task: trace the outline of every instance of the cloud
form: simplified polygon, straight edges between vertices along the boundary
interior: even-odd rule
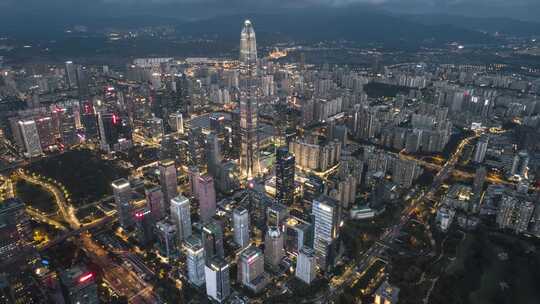
[[[24,12],[51,12],[58,14],[75,12],[80,14],[95,15],[111,13],[120,15],[132,12],[150,12],[154,14],[164,7],[164,13],[169,16],[176,12],[180,17],[186,11],[192,14],[193,8],[198,8],[203,14],[205,9],[214,14],[228,14],[236,12],[241,13],[260,10],[258,11],[272,10],[295,7],[313,7],[322,6],[341,7],[349,5],[368,5],[396,12],[419,13],[427,13],[431,12],[440,13],[461,14],[473,16],[502,16],[518,18],[528,18],[535,20],[540,13],[540,0],[535,0],[0,0],[0,13],[9,13],[13,10]],[[170,7],[176,7],[177,11],[171,11]]]

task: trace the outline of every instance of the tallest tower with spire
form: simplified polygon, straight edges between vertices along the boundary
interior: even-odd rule
[[[243,28],[241,32],[240,47],[240,62],[248,66],[255,65],[257,61],[257,55],[256,38],[254,29],[252,24],[250,20],[245,20]]]

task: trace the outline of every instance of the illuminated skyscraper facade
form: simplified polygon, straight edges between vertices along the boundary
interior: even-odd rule
[[[239,207],[233,210],[233,215],[234,237],[234,242],[243,249],[248,246],[250,242],[249,229],[249,214],[247,208]]]
[[[258,150],[259,142],[258,144],[257,129],[257,107],[258,107],[256,98],[250,94],[242,94],[240,100],[240,129],[241,139],[240,162],[240,169],[242,177],[249,179],[255,176],[259,173]]]
[[[294,198],[294,187],[295,165],[295,157],[289,153],[287,147],[282,147],[277,150],[276,157],[276,166],[275,170],[276,178],[276,200],[280,203],[289,206],[293,204]]]
[[[201,241],[198,237],[191,236],[186,239],[183,244],[183,249],[186,256],[186,261],[188,274],[188,278],[189,282],[197,286],[202,286],[205,282],[205,277],[204,270],[205,266],[204,251]]]
[[[177,226],[177,235],[180,242],[191,235],[192,231],[190,213],[190,203],[189,199],[181,195],[180,195],[171,199],[170,213],[172,222]]]
[[[132,218],[131,193],[131,187],[129,181],[123,178],[112,182],[112,186],[115,200],[118,217],[120,225],[124,229],[132,226],[133,222]]]
[[[256,64],[257,60],[257,55],[256,38],[254,29],[252,24],[250,20],[245,20],[243,28],[241,32],[240,47],[240,60],[242,64],[251,65]]]
[[[314,218],[314,242],[313,246],[320,268],[325,269],[330,266],[332,255],[332,248],[339,235],[339,220],[340,216],[339,211],[339,203],[333,199],[322,194],[320,197],[313,201],[312,208],[312,214]]]
[[[165,209],[170,209],[170,200],[175,197],[176,197],[178,193],[177,188],[177,173],[174,161],[169,159],[170,160],[165,160],[160,162],[159,166],[160,178],[160,184],[162,188],[164,199],[165,205]]]

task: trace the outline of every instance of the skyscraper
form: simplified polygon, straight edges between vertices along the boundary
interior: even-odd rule
[[[34,157],[38,156],[42,154],[42,150],[41,146],[40,139],[36,123],[34,120],[30,119],[31,120],[23,120],[18,122],[23,141],[24,143],[25,153],[24,153],[26,157]]]
[[[229,264],[222,258],[217,257],[210,260],[208,264],[205,267],[205,271],[206,291],[208,296],[214,300],[220,303],[226,300],[230,294],[230,285],[229,268]]]
[[[205,283],[205,275],[204,271],[205,266],[204,251],[200,238],[193,236],[189,236],[191,237],[186,238],[183,244],[184,253],[186,254],[186,262],[187,266],[188,278],[189,282],[197,286],[200,286]]]
[[[320,268],[325,269],[329,266],[329,260],[332,256],[332,248],[339,235],[339,203],[333,199],[325,195],[321,195],[317,199],[313,201],[312,208],[312,214],[314,218],[314,248]]]
[[[257,113],[258,103],[256,98],[252,94],[242,93],[240,99],[240,132],[241,138],[240,161],[240,172],[243,177],[249,179],[257,175],[259,172],[258,152],[259,144],[257,132]]]
[[[250,231],[249,214],[247,209],[242,207],[237,207],[239,208],[234,209],[233,214],[234,238],[235,243],[242,248],[244,248],[248,246],[250,242]]]
[[[198,199],[198,186],[200,174],[199,169],[197,166],[190,166],[188,169],[188,176],[190,188],[190,194]]]
[[[284,242],[284,246],[286,251],[293,254],[298,255],[301,248],[305,246],[312,247],[313,233],[313,225],[310,223],[294,216],[290,216],[285,223]]]
[[[295,276],[309,285],[314,279],[316,275],[316,258],[315,253],[313,249],[308,247],[303,247],[299,250],[299,254],[297,260],[296,269]]]
[[[178,244],[177,240],[178,240],[177,234],[176,225],[167,220],[163,220],[156,223],[156,233],[158,240],[158,249],[162,255],[168,258],[172,258],[177,256],[178,252]]]
[[[285,221],[288,216],[289,216],[289,212],[288,207],[284,205],[279,203],[274,203],[268,206],[266,210],[266,221],[267,227],[277,227],[281,230],[283,230]]]
[[[324,191],[324,186],[325,188],[324,182],[321,178],[315,175],[309,175],[307,180],[303,184],[303,204],[306,206],[310,206],[315,199],[321,195]]]
[[[262,289],[266,286],[267,281],[267,277],[264,271],[264,256],[261,250],[256,247],[249,247],[241,253],[238,265],[239,280],[243,285],[256,292],[260,291]]]
[[[252,65],[256,64],[257,60],[257,53],[256,38],[254,29],[252,24],[250,20],[245,20],[244,25],[241,32],[240,47],[240,59],[241,63],[248,65]]]
[[[219,139],[217,133],[213,132],[210,132],[207,137],[206,145],[207,165],[208,171],[215,179],[218,175],[218,169],[222,159],[221,155],[221,151],[219,143]]]
[[[77,68],[73,62],[71,61],[66,61],[65,64],[65,68],[66,84],[67,82],[69,88],[75,88],[77,85]]]
[[[129,227],[133,224],[132,217],[131,194],[131,187],[129,181],[123,178],[113,181],[112,184],[113,192],[115,200],[118,217],[121,227],[125,229]]]
[[[183,116],[181,112],[175,112],[177,113],[173,113],[170,115],[171,125],[172,129],[178,133],[179,134],[184,134],[184,129]]]
[[[139,243],[146,246],[152,243],[154,239],[154,230],[153,232],[155,222],[156,222],[152,216],[150,209],[144,207],[134,212],[135,225],[136,229],[136,237]]]
[[[188,161],[190,165],[193,165],[198,167],[200,171],[204,171],[206,167],[205,140],[206,139],[202,131],[201,127],[195,127],[190,125],[187,129],[188,137]]]
[[[170,204],[170,200],[178,195],[177,188],[177,174],[175,165],[174,161],[169,159],[170,160],[164,160],[159,163],[160,180],[160,185],[162,188],[164,199],[165,205],[165,209],[169,209]]]
[[[287,147],[282,147],[277,150],[276,155],[276,165],[275,169],[276,179],[276,201],[287,206],[291,206],[294,201],[294,187],[295,165],[295,157],[289,153]]]
[[[205,259],[207,263],[214,257],[224,258],[223,235],[223,229],[220,222],[212,220],[203,227],[201,237],[205,255]]]
[[[209,221],[216,213],[216,196],[213,178],[209,175],[199,176],[196,189],[198,194],[197,197],[199,202],[200,216],[202,222],[205,223]]]
[[[101,149],[107,152],[124,150],[132,145],[132,133],[129,120],[114,113],[108,113],[98,112],[98,126]]]
[[[45,149],[54,144],[55,143],[55,139],[52,127],[52,120],[51,116],[44,116],[35,120],[38,134],[39,135],[40,143],[42,148]]]
[[[162,219],[165,215],[164,203],[163,194],[160,187],[155,186],[145,190],[147,208],[151,211],[151,217],[156,221]]]
[[[176,225],[177,229],[177,236],[179,241],[181,241],[190,236],[191,236],[192,232],[190,212],[190,203],[189,199],[181,195],[180,195],[171,199],[170,213],[172,222]]]
[[[284,241],[282,233],[278,227],[273,226],[268,228],[265,238],[265,250],[264,255],[265,259],[265,263],[271,267],[275,268],[279,265],[284,255]]]

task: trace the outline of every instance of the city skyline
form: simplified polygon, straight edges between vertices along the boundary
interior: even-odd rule
[[[104,0],[110,7],[99,27],[88,25],[97,4],[87,4],[88,18],[66,26],[62,16],[32,33],[50,30],[46,36],[31,38],[22,33],[0,34],[0,303],[353,303],[398,304],[513,303],[536,303],[540,298],[536,269],[540,268],[540,66],[540,43],[530,23],[505,22],[479,31],[487,20],[453,19],[454,24],[424,16],[389,15],[378,10],[360,10],[364,7],[403,9],[396,1],[312,0],[252,4],[251,14],[224,14],[246,2],[239,0],[219,7],[214,0],[154,1],[148,17],[133,25],[130,17],[120,26],[110,26],[107,15],[123,16],[147,6],[146,1]],[[182,25],[164,16],[155,24],[151,11],[178,5],[206,5],[212,18],[201,21],[199,15]],[[411,7],[436,5],[437,1],[410,0]],[[273,3],[275,7],[263,16],[259,12]],[[115,8],[124,6],[127,11],[114,15]],[[3,2],[4,7],[14,7],[21,4]],[[448,6],[466,5],[463,0]]]

